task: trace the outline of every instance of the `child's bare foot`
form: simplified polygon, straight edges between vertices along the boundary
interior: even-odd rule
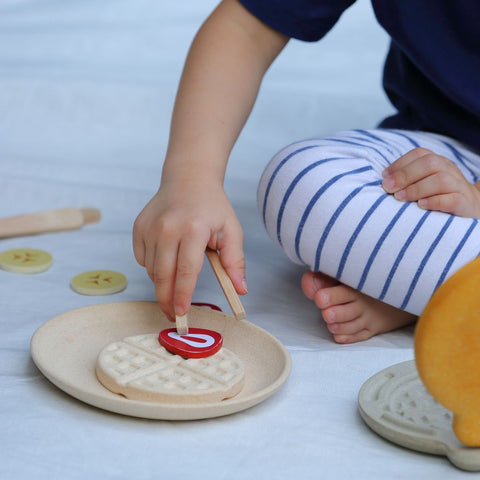
[[[321,273],[308,271],[304,275],[302,279],[302,289],[307,298],[312,299],[321,310],[323,319],[327,324],[328,329],[333,335],[336,342],[341,343],[352,343],[365,340],[375,335],[393,330],[411,324],[418,318],[414,315],[403,311],[345,285],[330,277]]]

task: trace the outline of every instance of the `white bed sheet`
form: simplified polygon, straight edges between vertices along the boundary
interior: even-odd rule
[[[237,479],[265,477],[283,479],[458,478],[466,474],[455,469],[446,459],[412,452],[384,441],[364,425],[357,410],[357,394],[364,381],[381,369],[413,357],[411,327],[350,346],[335,345],[313,305],[300,293],[301,268],[290,263],[267,237],[256,209],[256,184],[263,167],[276,150],[292,141],[353,127],[372,127],[392,110],[381,90],[381,64],[387,48],[387,37],[376,23],[367,0],[359,0],[320,44],[308,44],[292,41],[268,74],[250,120],[232,154],[226,187],[245,230],[250,294],[242,299],[250,321],[264,328],[284,343],[292,355],[293,369],[287,384],[263,404],[229,417],[193,422],[149,421],[112,414],[81,403],[60,391],[42,376],[30,359],[29,342],[35,330],[55,315],[81,306],[110,301],[154,300],[154,290],[144,270],[135,263],[131,246],[131,227],[136,216],[158,186],[176,86],[189,43],[198,26],[216,2],[212,0],[84,0],[3,0],[0,4],[0,216],[66,206],[94,206],[102,209],[102,221],[77,231],[1,240],[1,250],[23,246],[45,249],[54,255],[54,267],[42,274],[27,276],[0,271],[0,435],[0,479],[164,478]],[[68,286],[72,275],[93,268],[113,268],[126,274],[130,284],[124,292],[108,297],[88,297],[75,294]],[[228,305],[208,267],[203,270],[193,300],[216,303],[228,311]]]

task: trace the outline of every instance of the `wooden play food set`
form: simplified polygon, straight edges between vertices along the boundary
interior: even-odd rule
[[[190,330],[187,335],[181,335],[162,312],[156,302],[123,302],[94,305],[66,312],[51,319],[36,331],[31,342],[31,354],[36,365],[49,380],[63,390],[81,401],[112,412],[150,419],[185,420],[208,418],[231,414],[251,407],[267,399],[285,383],[291,370],[291,359],[285,347],[269,333],[253,324],[237,318],[245,318],[245,312],[232,286],[228,287],[220,262],[215,263],[216,252],[208,252],[209,259],[214,258],[212,265],[230,304],[234,306],[237,319],[214,308],[192,306],[182,325]],[[159,343],[159,332],[180,343],[181,355],[169,352]],[[158,359],[171,365],[167,380],[156,381],[164,374],[157,375],[164,368],[154,365]],[[136,376],[135,370],[153,374],[153,379],[148,377],[149,388],[138,388],[142,375]],[[202,354],[185,360],[187,347]],[[207,386],[206,391],[195,390],[195,385]]]
[[[116,302],[88,306],[66,312],[54,317],[41,326],[31,338],[31,355],[36,365],[52,383],[72,396],[86,403],[113,412],[143,418],[171,420],[186,420],[208,418],[227,415],[247,409],[265,400],[278,390],[288,378],[291,368],[290,356],[284,345],[263,329],[247,321],[237,321],[230,315],[210,309],[193,306],[189,312],[189,322],[192,328],[206,328],[220,333],[223,338],[223,346],[235,354],[242,361],[245,373],[243,388],[235,397],[221,401],[203,402],[188,405],[172,402],[151,402],[129,399],[108,390],[97,379],[95,369],[98,355],[108,344],[132,336],[147,334],[171,327],[171,323],[160,310],[156,302]]]

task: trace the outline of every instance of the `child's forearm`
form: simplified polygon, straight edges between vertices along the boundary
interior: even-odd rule
[[[198,275],[202,266],[206,246],[219,251],[221,261],[238,294],[247,293],[243,247],[243,231],[223,188],[223,180],[229,154],[254,104],[263,75],[288,40],[260,22],[235,0],[224,0],[200,29],[189,52],[177,95],[172,121],[169,144],[163,170],[161,187],[136,219],[133,231],[134,254],[138,262],[145,267],[154,284],[158,303],[167,316],[183,315],[188,311]]]
[[[262,78],[270,65],[287,42],[287,38],[267,27],[247,11],[235,0],[224,0],[207,20],[198,33],[189,52],[178,91],[173,115],[168,150],[161,181],[186,181],[201,178],[203,172],[208,172],[210,179],[222,182],[229,154],[254,104]]]

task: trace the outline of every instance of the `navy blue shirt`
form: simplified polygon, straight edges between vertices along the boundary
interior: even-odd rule
[[[383,81],[384,89],[398,113],[384,120],[380,127],[432,131],[455,138],[480,151],[480,0],[371,0],[378,21],[391,37],[391,45],[385,64]],[[356,0],[239,0],[247,9],[270,27],[290,37],[306,41],[316,41],[322,38],[333,26],[342,14]]]

